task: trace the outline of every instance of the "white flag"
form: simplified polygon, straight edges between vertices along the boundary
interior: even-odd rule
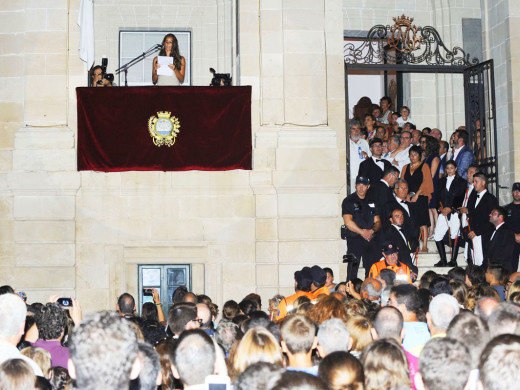
[[[94,17],[93,0],[81,0],[79,11],[78,20],[77,22],[80,27],[79,58],[86,62],[89,69],[91,68],[95,61],[94,46]]]

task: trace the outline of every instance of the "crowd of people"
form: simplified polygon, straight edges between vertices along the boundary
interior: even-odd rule
[[[520,273],[510,273],[499,265],[491,265],[486,269],[473,265],[453,268],[445,275],[429,271],[413,284],[389,268],[382,269],[375,277],[335,283],[332,270],[315,265],[294,272],[295,293],[286,297],[276,295],[269,300],[268,313],[262,310],[261,297],[253,292],[239,301],[229,300],[219,309],[207,295],[197,295],[180,286],[173,294],[173,304],[164,316],[157,292],[153,294],[154,302],[145,303],[138,314],[133,296],[128,293],[121,294],[113,311],[102,311],[83,316],[78,300],[64,308],[58,297],[50,297],[49,302],[28,304],[9,286],[0,286],[0,389],[102,389],[185,390],[212,389],[262,390],[279,389],[435,390],[514,389],[520,380]]]
[[[512,190],[513,202],[502,207],[498,204],[497,198],[487,190],[488,176],[479,167],[478,162],[486,154],[479,128],[473,133],[474,145],[470,149],[468,132],[462,126],[454,131],[448,142],[444,141],[440,130],[427,128],[418,131],[410,116],[410,109],[405,106],[400,109],[400,115],[391,111],[392,101],[387,97],[383,97],[378,105],[369,105],[365,112],[356,106],[354,113],[363,119],[364,128],[356,118],[349,122],[351,194],[342,203],[342,213],[344,221],[343,238],[347,240],[348,279],[356,278],[359,266],[362,261],[367,277],[373,264],[386,258],[381,249],[390,244],[397,248],[399,253],[398,261],[411,270],[411,280],[417,278],[417,258],[419,254],[428,252],[428,240],[434,240],[440,260],[435,267],[456,267],[459,250],[464,248],[464,256],[467,263],[486,267],[490,263],[499,264],[511,272],[517,271],[520,252],[520,183],[514,183]],[[446,245],[450,246],[450,259],[447,258]]]

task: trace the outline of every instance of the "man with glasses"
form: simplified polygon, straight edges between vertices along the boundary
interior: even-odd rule
[[[361,128],[359,122],[356,120],[352,120],[348,122],[350,152],[349,156],[350,174],[350,192],[355,192],[355,180],[358,174],[360,165],[362,161],[371,156],[371,154],[368,143],[367,141],[361,138]]]
[[[410,132],[402,130],[400,137],[400,145],[397,151],[398,151],[393,160],[392,163],[401,171],[404,166],[410,163],[409,154],[409,150],[411,146],[412,140],[412,136]]]

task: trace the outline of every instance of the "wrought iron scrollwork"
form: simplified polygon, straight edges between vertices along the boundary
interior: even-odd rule
[[[393,18],[395,24],[391,26],[375,25],[369,31],[366,39],[358,45],[348,41],[344,46],[344,59],[346,64],[381,64],[385,63],[406,64],[447,65],[462,66],[469,66],[478,64],[479,60],[475,57],[470,60],[470,56],[462,48],[455,46],[451,50],[446,47],[436,29],[430,26],[418,27],[412,24],[413,18],[402,16]]]

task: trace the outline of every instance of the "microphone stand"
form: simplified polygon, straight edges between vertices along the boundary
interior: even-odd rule
[[[133,59],[116,70],[115,73],[118,74],[122,72],[124,72],[125,82],[125,87],[129,86],[128,85],[127,78],[128,69],[148,56],[162,47],[162,45],[160,44],[156,44],[150,48],[145,52],[144,52]]]

